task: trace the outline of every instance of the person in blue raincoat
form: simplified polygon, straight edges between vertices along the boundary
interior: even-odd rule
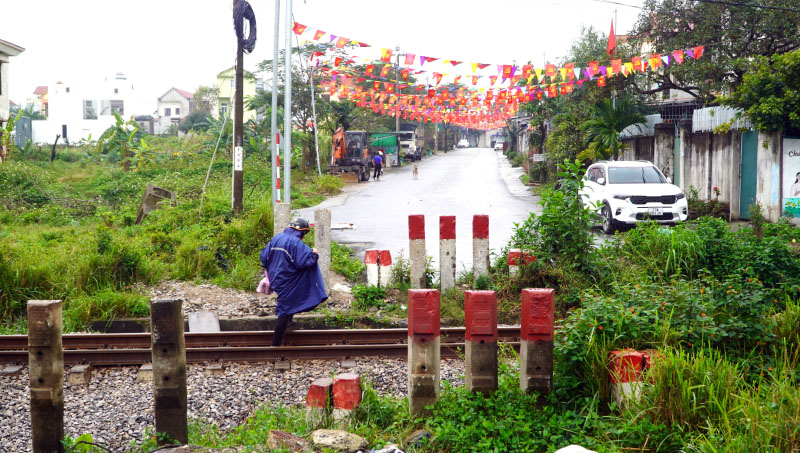
[[[312,310],[328,298],[318,263],[319,256],[316,249],[312,249],[302,242],[302,238],[307,234],[310,229],[307,220],[296,217],[282,233],[276,235],[260,253],[260,260],[263,268],[267,271],[271,287],[278,295],[276,310],[277,319],[272,342],[272,346],[281,346],[288,325],[294,314]]]

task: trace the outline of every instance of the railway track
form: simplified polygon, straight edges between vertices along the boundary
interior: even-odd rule
[[[198,363],[220,361],[239,362],[258,361],[332,359],[345,359],[363,357],[403,357],[407,355],[407,328],[389,329],[296,330],[287,332],[284,347],[270,347],[272,331],[259,331],[200,333],[190,332],[185,333],[186,358],[188,363]],[[65,364],[90,364],[97,366],[139,365],[151,361],[151,337],[149,333],[131,333],[127,334],[66,334],[62,336]],[[23,364],[28,362],[27,335],[0,335],[0,364]],[[465,328],[441,328],[441,357],[456,357],[463,351]],[[519,327],[498,327],[498,340],[518,346]]]

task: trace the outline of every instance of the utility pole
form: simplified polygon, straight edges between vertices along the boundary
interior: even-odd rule
[[[321,170],[319,154],[319,146],[318,135],[317,120],[315,106],[315,91],[313,75],[314,66],[310,65],[309,73],[311,94],[312,113],[313,121],[313,125],[315,140],[316,161],[318,170],[318,175],[322,176],[321,175]]]
[[[283,203],[290,204],[291,200],[291,159],[292,149],[291,145],[292,119],[291,107],[292,87],[292,65],[291,58],[292,48],[291,44],[292,26],[292,0],[287,0],[285,20],[285,81],[284,114],[284,192]]]
[[[280,9],[280,0],[275,0],[274,27],[274,39],[272,73],[273,78],[272,82],[271,125],[271,189],[272,208],[274,213],[276,204],[281,198],[277,188],[277,183],[279,176],[277,168],[277,164],[279,153],[279,132],[277,122],[278,77],[279,45]]]
[[[396,59],[395,76],[395,80],[396,84],[395,91],[397,97],[397,101],[395,104],[395,131],[400,133],[399,114],[398,110],[400,97],[399,76],[399,62],[400,56],[399,49],[400,51],[399,45],[396,45]],[[399,156],[399,149],[398,151],[398,158]]]
[[[242,200],[243,198],[243,108],[243,59],[244,51],[241,42],[237,36],[237,52],[235,74],[234,113],[234,123],[233,128],[234,136],[232,190],[232,208],[235,213],[241,212],[243,208]],[[233,0],[234,9],[240,0]]]

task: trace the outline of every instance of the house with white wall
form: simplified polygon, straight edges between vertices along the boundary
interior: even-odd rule
[[[0,126],[8,119],[9,113],[9,57],[13,57],[22,53],[25,49],[15,44],[0,39]]]
[[[66,142],[74,142],[84,139],[96,139],[109,127],[115,123],[115,112],[126,120],[132,116],[135,96],[132,82],[121,72],[95,83],[84,83],[76,84],[60,81],[48,87],[48,120],[33,120],[33,143],[52,143],[58,134]]]
[[[193,93],[172,87],[157,100],[158,107],[157,108],[158,121],[155,126],[155,133],[160,134],[168,133],[173,125],[177,127],[181,120],[190,114],[194,111],[194,104]]]

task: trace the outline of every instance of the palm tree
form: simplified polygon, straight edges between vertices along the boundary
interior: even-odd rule
[[[625,102],[619,102],[614,106],[609,98],[598,102],[593,109],[593,117],[582,124],[581,128],[586,134],[587,149],[577,156],[583,160],[590,159],[594,160],[607,158],[612,156],[616,159],[623,146],[620,136],[621,131],[629,126],[646,122],[646,117],[634,109],[632,104]]]

